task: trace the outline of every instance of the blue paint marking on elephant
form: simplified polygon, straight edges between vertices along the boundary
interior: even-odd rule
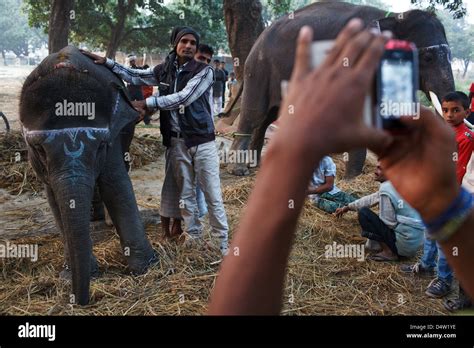
[[[120,93],[117,93],[116,99],[114,107],[112,114],[112,116],[113,118],[116,114],[118,110],[120,101]]]
[[[68,159],[64,164],[62,168],[67,168],[72,171],[73,174],[70,179],[72,183],[76,184],[79,177],[79,172],[81,169],[85,171],[87,169],[80,158],[84,151],[84,143],[80,140],[80,146],[78,150],[74,151],[70,151],[65,143],[63,145],[64,152]]]
[[[80,157],[84,154],[85,145],[81,140],[77,146],[78,136],[80,133],[84,133],[87,138],[91,140],[96,140],[101,137],[108,138],[110,133],[108,128],[89,128],[85,127],[83,128],[72,128],[49,130],[37,130],[29,131],[25,129],[24,133],[26,138],[41,137],[46,137],[43,143],[50,143],[59,136],[66,135],[71,141],[71,145],[77,150],[71,150],[65,142],[63,142],[63,150],[67,159],[62,167],[64,170],[68,170],[72,172],[70,179],[73,184],[76,184],[81,172],[86,170],[86,167]]]
[[[89,139],[93,140],[97,139],[92,136],[92,134],[97,133],[108,134],[110,129],[105,128],[81,127],[79,128],[67,128],[63,129],[43,130],[28,130],[24,127],[24,133],[26,137],[41,136],[47,136],[47,139],[43,142],[48,143],[55,139],[59,135],[66,134],[72,139],[70,140],[75,140],[77,134],[81,132],[85,132]]]

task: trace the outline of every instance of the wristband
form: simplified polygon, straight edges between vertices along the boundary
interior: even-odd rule
[[[474,204],[474,196],[468,191],[462,187],[458,195],[448,208],[437,218],[433,221],[429,222],[424,221],[425,225],[427,228],[427,237],[432,240],[440,241],[444,241],[450,238],[460,227],[468,217]]]

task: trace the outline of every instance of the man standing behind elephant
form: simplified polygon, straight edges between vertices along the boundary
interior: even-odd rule
[[[220,69],[220,61],[217,59],[214,60],[215,74],[215,82],[213,85],[214,112],[215,115],[219,115],[221,112],[222,108],[223,90],[226,79],[224,71]]]
[[[219,173],[219,160],[215,140],[214,124],[211,115],[211,105],[209,105],[209,95],[214,79],[214,72],[212,67],[193,59],[199,44],[199,34],[190,27],[176,27],[171,33],[171,42],[173,49],[163,63],[147,70],[136,70],[125,67],[111,60],[88,53],[98,64],[104,64],[126,81],[138,85],[159,85],[160,96],[152,96],[143,101],[132,102],[135,108],[143,114],[148,110],[160,109],[160,127],[163,137],[163,142],[170,152],[169,160],[175,173],[178,187],[180,191],[180,207],[186,231],[191,241],[202,237],[203,227],[199,219],[196,203],[196,178],[204,193],[210,212],[209,216],[213,235],[218,237],[220,250],[223,254],[227,254],[228,234],[228,226],[221,193]]]

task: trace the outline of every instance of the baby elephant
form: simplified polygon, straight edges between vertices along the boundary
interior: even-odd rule
[[[84,305],[89,303],[90,276],[98,270],[96,259],[93,255],[89,227],[91,204],[96,183],[118,233],[123,251],[128,263],[129,270],[134,273],[144,273],[150,264],[157,261],[157,256],[145,234],[144,227],[140,217],[130,178],[127,173],[123,160],[120,134],[122,129],[137,119],[138,114],[131,105],[122,81],[107,68],[96,64],[74,47],[68,46],[60,51],[50,55],[27,77],[22,89],[20,103],[20,118],[31,164],[37,175],[45,184],[49,203],[64,240],[66,270],[71,272],[74,303]]]

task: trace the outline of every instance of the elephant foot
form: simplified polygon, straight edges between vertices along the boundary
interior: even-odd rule
[[[63,266],[63,270],[59,273],[59,278],[67,282],[71,282],[72,280],[72,272],[70,267],[66,262]],[[91,268],[90,275],[91,279],[99,278],[101,274],[100,273],[97,262],[95,262],[91,264]]]
[[[152,254],[148,257],[146,258],[144,262],[137,261],[133,260],[132,261],[129,257],[128,262],[127,272],[134,276],[137,275],[141,275],[147,272],[149,268],[150,267],[155,264],[159,262],[159,256],[157,252],[153,250],[152,249]]]
[[[244,163],[230,163],[232,164],[228,164],[227,169],[228,173],[229,173],[236,176],[248,176],[250,172],[246,164]]]

